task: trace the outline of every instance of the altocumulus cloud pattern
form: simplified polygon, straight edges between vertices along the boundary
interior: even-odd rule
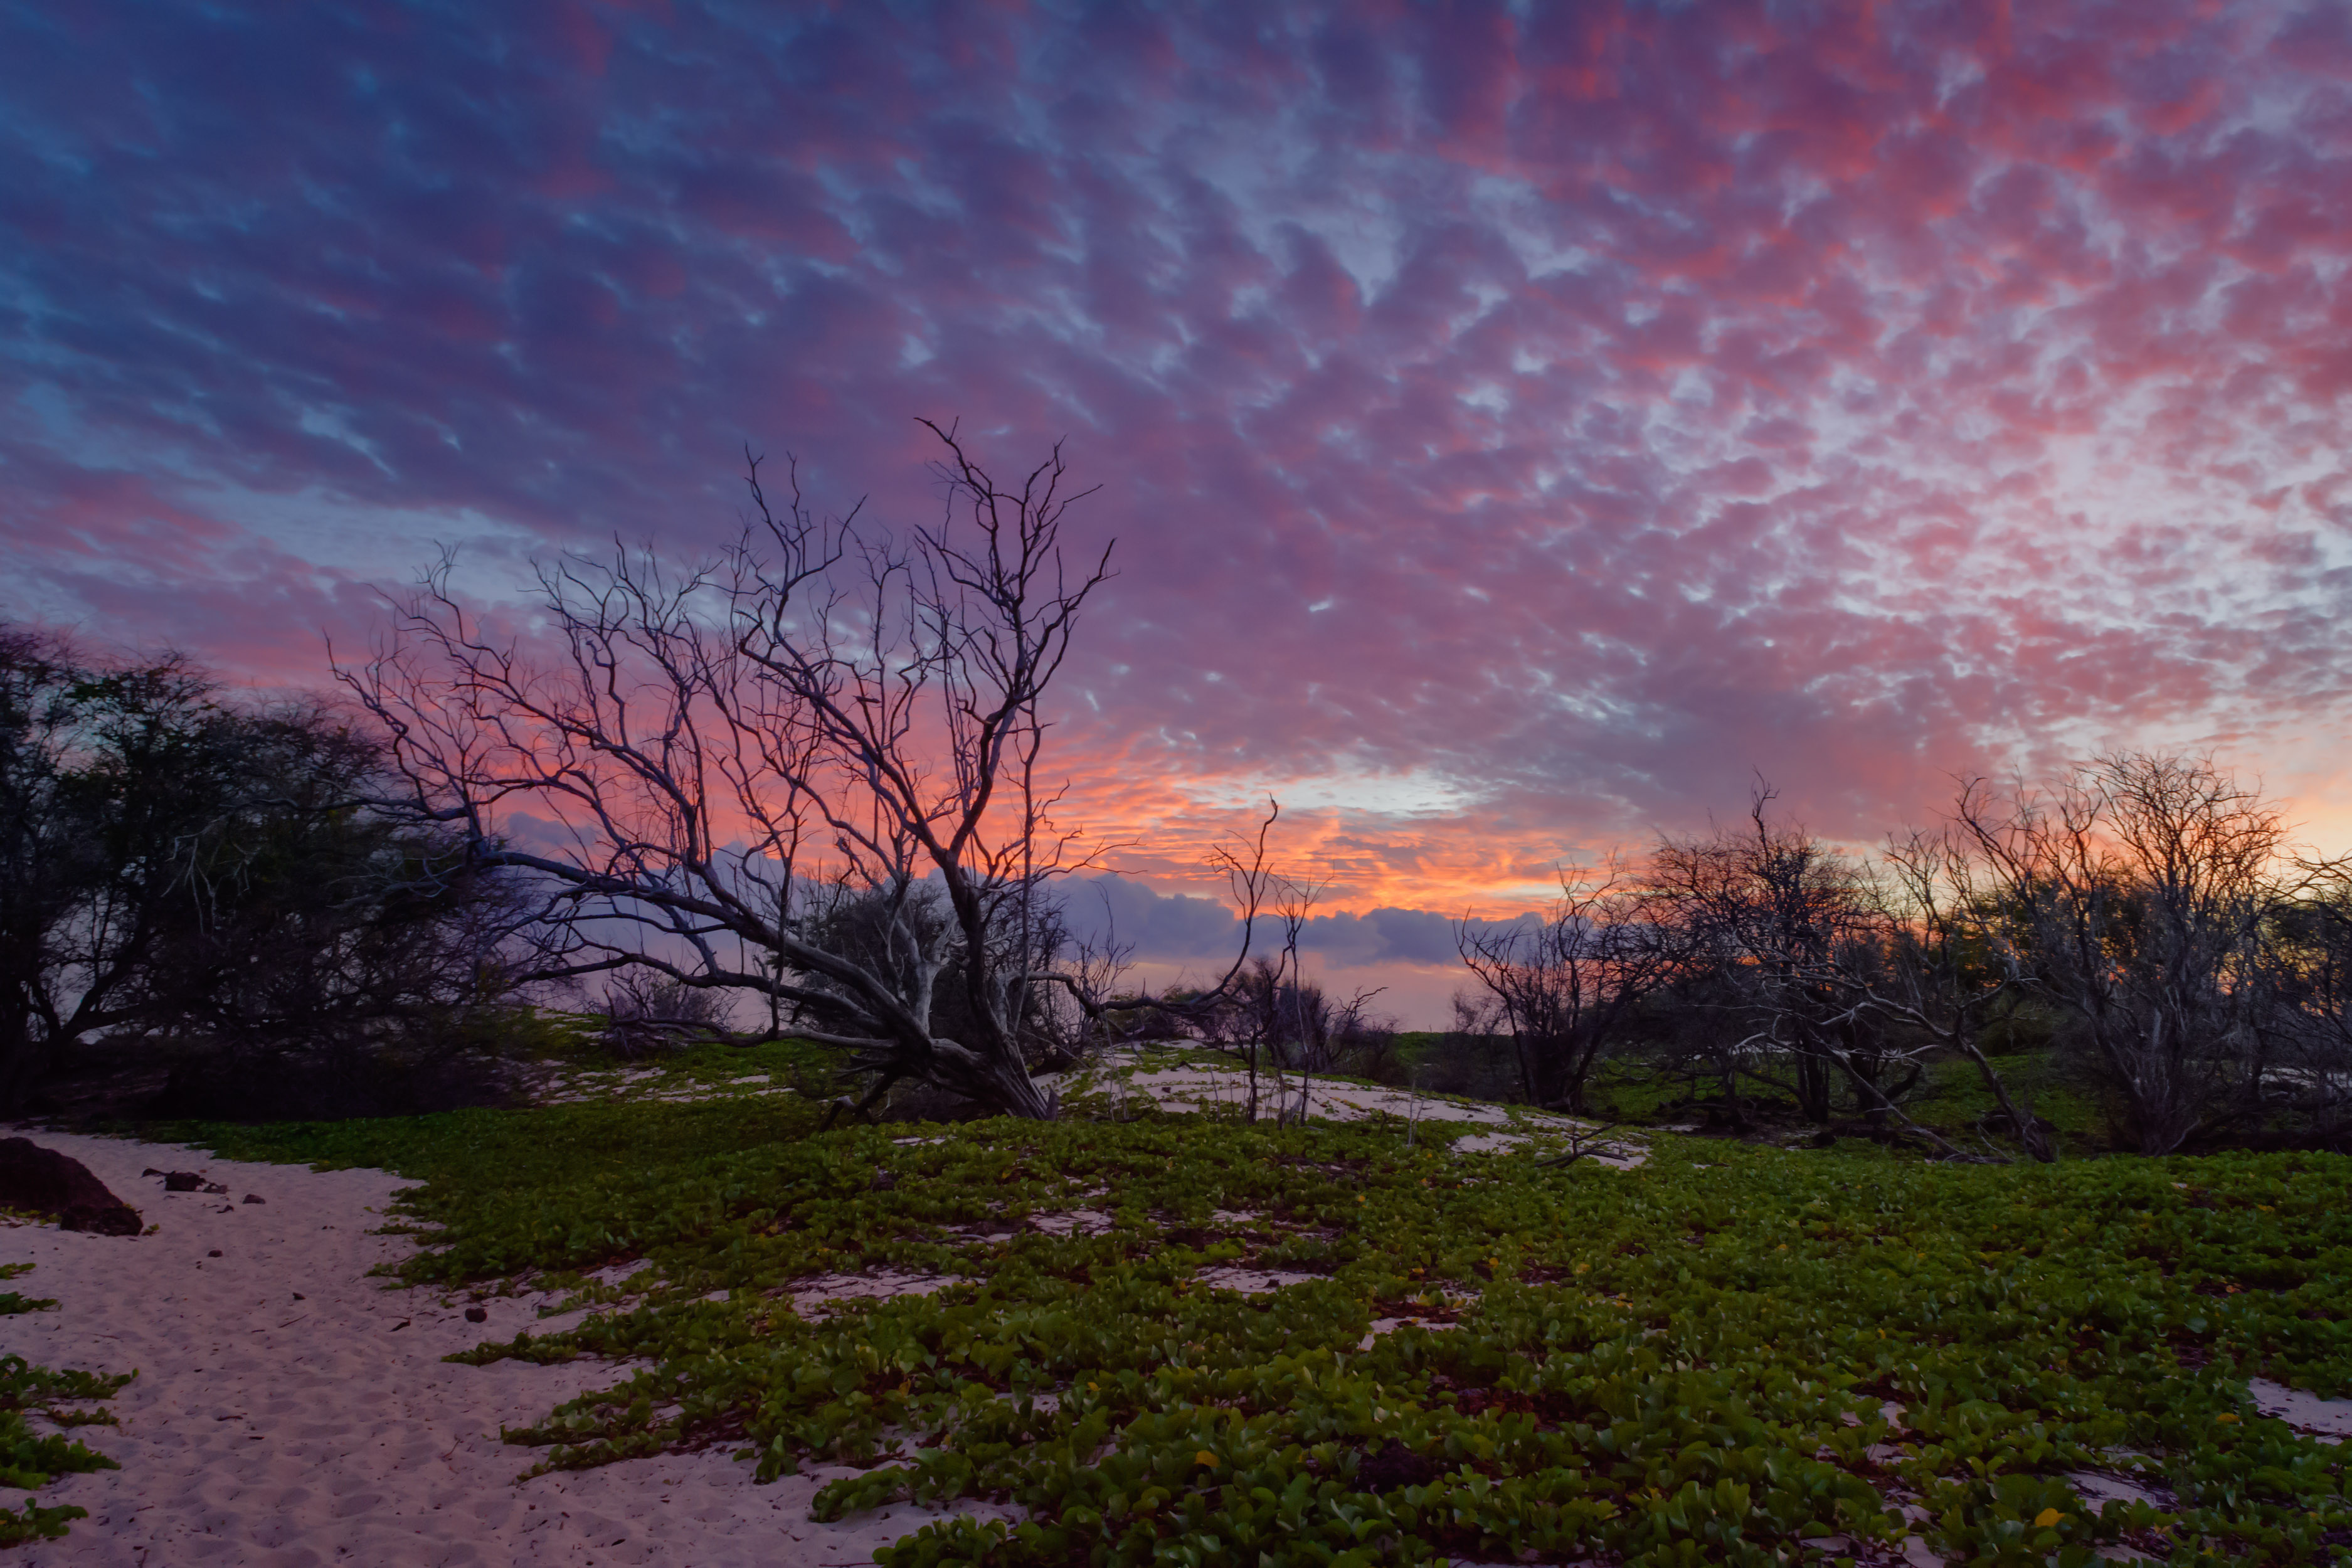
[[[11,6],[0,44],[0,439],[9,612],[195,653],[261,679],[316,683],[321,632],[363,640],[374,597],[451,542],[490,602],[534,554],[651,535],[690,553],[732,534],[743,448],[798,454],[814,500],[927,521],[939,504],[916,415],[951,419],[1005,468],[1063,438],[1119,563],[1060,692],[1059,753],[1116,868],[1174,888],[1269,786],[1293,804],[1288,853],[1332,881],[1331,951],[1422,963],[1450,910],[1523,905],[1561,853],[1703,823],[1763,770],[1816,829],[1866,837],[1933,806],[1952,771],[2041,762],[2116,742],[2212,744],[2305,785],[2339,769],[2347,677],[2346,399],[2352,379],[2352,10],[2333,3],[1183,5],[117,5]]]

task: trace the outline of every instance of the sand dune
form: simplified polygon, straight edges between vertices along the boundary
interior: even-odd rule
[[[373,1235],[401,1182],[381,1171],[329,1172],[221,1161],[194,1151],[118,1140],[32,1133],[37,1142],[76,1156],[159,1228],[137,1239],[95,1237],[25,1225],[0,1231],[0,1255],[38,1265],[13,1288],[60,1300],[60,1310],[0,1319],[0,1348],[43,1364],[140,1373],[111,1404],[121,1426],[82,1434],[121,1469],[61,1479],[37,1496],[90,1510],[64,1541],[24,1548],[16,1560],[29,1564],[172,1568],[197,1564],[858,1564],[931,1515],[904,1505],[821,1526],[807,1520],[808,1500],[837,1467],[759,1487],[724,1450],[661,1458],[516,1482],[539,1452],[501,1443],[499,1426],[527,1425],[572,1394],[615,1379],[612,1363],[460,1365],[439,1359],[485,1340],[544,1330],[530,1300],[490,1300],[487,1324],[471,1325],[438,1290],[391,1289],[367,1271],[410,1250],[408,1238]],[[202,1170],[229,1188],[228,1197],[164,1194],[144,1168]]]

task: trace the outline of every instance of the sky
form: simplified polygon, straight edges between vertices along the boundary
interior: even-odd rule
[[[2046,772],[2104,747],[2192,748],[2264,783],[2321,847],[2352,848],[2352,8],[2336,3],[1328,5],[186,4],[0,5],[0,613],[121,647],[178,647],[241,680],[320,686],[326,642],[362,646],[393,589],[454,544],[467,593],[499,605],[547,557],[624,536],[692,556],[735,535],[744,451],[794,455],[820,508],[927,523],[941,504],[920,417],[954,421],[994,468],[1022,469],[1059,441],[1087,498],[1070,535],[1117,548],[1056,693],[1054,762],[1146,958],[1199,967],[1222,940],[1204,853],[1270,792],[1283,800],[1282,863],[1325,889],[1314,954],[1340,989],[1382,984],[1406,1022],[1430,1022],[1454,983],[1447,921],[1538,906],[1558,866],[1738,815],[1759,776],[1817,833],[1857,845],[1933,815],[1958,774]]]

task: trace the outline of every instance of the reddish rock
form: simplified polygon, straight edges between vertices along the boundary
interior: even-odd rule
[[[0,1140],[0,1205],[53,1216],[63,1229],[106,1235],[136,1237],[144,1228],[141,1215],[107,1188],[83,1163],[59,1152],[37,1145],[23,1137]]]

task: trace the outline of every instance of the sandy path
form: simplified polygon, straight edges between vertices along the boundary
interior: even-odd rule
[[[379,1170],[315,1173],[303,1167],[233,1163],[163,1145],[28,1131],[37,1142],[74,1155],[160,1229],[139,1238],[98,1237],[27,1225],[0,1229],[0,1258],[37,1264],[9,1288],[59,1300],[61,1310],[0,1318],[0,1349],[44,1365],[141,1373],[110,1405],[121,1426],[81,1434],[123,1468],[61,1479],[36,1496],[90,1510],[65,1540],[11,1553],[16,1563],[50,1565],[316,1564],[856,1564],[934,1516],[905,1505],[822,1526],[807,1520],[808,1500],[838,1467],[758,1487],[723,1448],[515,1482],[540,1454],[499,1441],[499,1426],[528,1425],[575,1393],[615,1379],[610,1363],[457,1365],[441,1356],[541,1325],[531,1300],[490,1300],[487,1324],[470,1325],[436,1290],[389,1289],[367,1270],[412,1249],[409,1238],[373,1235],[401,1181]],[[143,1168],[201,1170],[231,1189],[228,1197],[164,1194]]]

